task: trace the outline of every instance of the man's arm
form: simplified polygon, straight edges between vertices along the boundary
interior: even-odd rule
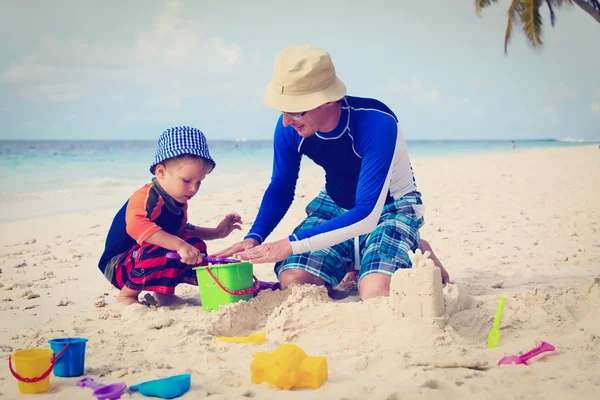
[[[257,216],[249,232],[244,239],[255,239],[260,245],[275,228],[283,218],[291,205],[294,197],[295,188],[299,173],[301,157],[295,144],[294,137],[295,133],[292,128],[284,128],[282,124],[282,119],[280,118],[275,129],[274,140],[274,155],[273,168],[271,180],[263,196]]]
[[[293,253],[297,254],[310,251],[316,251],[337,244],[354,237],[371,232],[377,224],[388,194],[392,164],[397,145],[398,129],[396,120],[390,116],[380,116],[374,120],[369,130],[362,133],[358,146],[363,158],[358,183],[354,208],[324,223],[312,228],[301,231],[294,235],[289,236]]]

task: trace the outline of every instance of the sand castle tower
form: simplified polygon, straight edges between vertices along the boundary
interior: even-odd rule
[[[440,268],[435,265],[433,260],[429,259],[430,252],[428,250],[423,254],[419,248],[415,253],[409,250],[408,254],[412,262],[412,269],[398,269],[393,275],[391,279],[390,290],[390,304],[395,313],[399,313],[403,316],[410,317],[438,318],[444,314],[445,308],[441,274]]]

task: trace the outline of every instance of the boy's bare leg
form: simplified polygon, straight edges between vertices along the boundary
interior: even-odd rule
[[[141,292],[142,291],[134,290],[126,286],[124,286],[121,290],[117,296],[116,300],[120,303],[125,305],[129,305],[137,303],[139,303],[138,298],[138,297]]]

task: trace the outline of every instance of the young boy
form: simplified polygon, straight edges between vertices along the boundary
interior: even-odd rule
[[[117,297],[118,302],[128,305],[138,302],[138,296],[142,290],[153,292],[158,305],[167,305],[173,301],[175,288],[180,283],[197,284],[196,275],[192,268],[196,265],[207,265],[202,259],[208,254],[204,240],[208,240],[227,237],[234,229],[240,229],[241,217],[236,214],[227,214],[215,229],[191,225],[187,220],[187,203],[199,190],[201,183],[216,165],[209,152],[204,134],[198,129],[184,126],[167,129],[159,139],[154,161],[149,170],[155,176],[150,183],[137,190],[120,209],[114,218],[106,239],[105,249],[98,266],[104,275],[113,285],[121,290]],[[176,251],[181,259],[165,258],[168,251]]]

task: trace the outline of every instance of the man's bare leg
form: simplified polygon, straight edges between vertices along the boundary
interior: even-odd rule
[[[440,268],[441,272],[442,279],[442,283],[445,284],[449,282],[449,275],[435,254],[428,242],[421,238],[419,244],[419,248],[423,254],[426,250],[430,252],[429,258]]]
[[[339,292],[334,290],[331,286],[321,279],[306,271],[301,269],[286,269],[279,274],[280,289],[284,290],[294,285],[311,284],[326,287],[329,297],[335,300],[340,300],[349,296],[344,292]]]
[[[118,302],[125,305],[129,305],[137,303],[139,303],[138,298],[138,297],[141,292],[142,291],[134,290],[126,286],[124,286],[119,293],[116,298],[117,302]]]
[[[386,275],[381,273],[372,273],[365,276],[360,280],[359,287],[359,295],[362,300],[366,300],[377,297],[382,296],[389,296],[391,279],[391,276]]]
[[[279,275],[279,279],[281,290],[286,290],[289,286],[297,284],[312,284],[322,286],[327,286],[325,282],[321,279],[310,273],[301,269],[294,268],[283,270]]]

